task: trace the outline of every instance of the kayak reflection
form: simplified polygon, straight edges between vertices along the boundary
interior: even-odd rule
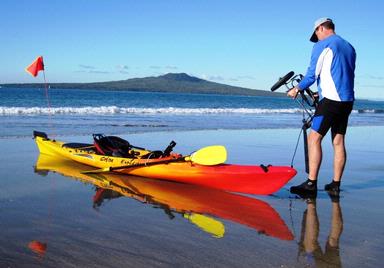
[[[98,210],[105,200],[110,200],[124,196],[132,198],[144,203],[151,204],[158,208],[162,208],[169,217],[171,219],[175,217],[173,213],[178,213],[203,230],[216,237],[222,237],[225,232],[225,227],[217,218],[229,220],[252,228],[263,234],[284,240],[292,240],[293,236],[290,230],[277,212],[267,203],[257,199],[210,188],[194,185],[165,181],[112,173],[85,174],[81,173],[90,167],[63,158],[40,154],[35,169],[35,173],[44,174],[51,171],[95,185],[96,189],[93,199],[93,206]]]
[[[340,256],[339,243],[343,228],[343,223],[341,207],[338,198],[332,198],[332,212],[331,225],[328,238],[326,242],[324,253],[322,250],[318,240],[320,225],[317,213],[316,204],[316,199],[307,199],[307,208],[303,215],[300,244],[299,242],[299,254],[300,260],[305,262],[304,266],[317,267],[341,267],[341,260]]]

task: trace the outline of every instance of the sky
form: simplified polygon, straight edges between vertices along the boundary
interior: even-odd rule
[[[356,48],[357,60],[355,86],[356,97],[384,101],[384,0],[347,0],[299,1],[213,0],[55,0],[0,0],[0,35],[0,83],[21,83],[42,82],[42,75],[34,78],[23,70],[40,54],[44,57],[46,79],[48,83],[63,82],[91,82],[121,80],[138,77],[157,76],[169,73],[184,73],[214,82],[255,89],[268,90],[279,78],[290,71],[305,74],[313,45],[309,40],[313,30],[313,22],[320,17],[329,17],[334,20],[337,34],[349,41]]]

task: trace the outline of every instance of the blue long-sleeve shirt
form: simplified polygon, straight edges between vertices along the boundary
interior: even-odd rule
[[[316,42],[313,48],[311,58],[310,65],[305,76],[297,86],[301,90],[308,88],[317,80],[318,91],[321,99],[324,98],[337,101],[354,101],[354,76],[356,57],[356,52],[352,45],[338,35],[334,34],[323,40]]]

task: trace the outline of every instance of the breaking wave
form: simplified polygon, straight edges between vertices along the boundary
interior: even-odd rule
[[[176,107],[154,108],[143,108],[131,107],[131,108],[112,106],[104,106],[94,107],[90,106],[80,107],[55,107],[51,108],[43,107],[10,107],[0,106],[0,115],[5,115],[9,116],[14,115],[46,115],[50,114],[75,115],[102,115],[125,114],[161,114],[190,115],[197,114],[195,115],[204,114],[289,114],[302,113],[302,109],[296,108],[279,109],[265,108],[182,108]],[[357,109],[352,111],[354,114],[380,114],[384,113],[384,110],[380,109]]]
[[[384,110],[382,109],[360,109],[352,111],[355,113],[363,114],[367,113],[368,114],[374,113],[375,114],[380,114],[384,113]]]
[[[180,115],[207,114],[268,114],[285,113],[287,114],[300,113],[301,109],[273,109],[251,108],[178,108],[174,107],[158,108],[127,108],[114,106],[86,107],[56,107],[52,108],[34,107],[0,107],[0,115],[45,115],[51,114],[88,115],[102,115],[125,114],[176,114]]]

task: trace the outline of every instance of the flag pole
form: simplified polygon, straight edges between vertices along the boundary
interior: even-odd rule
[[[49,96],[48,91],[48,85],[46,81],[45,70],[43,70],[43,74],[45,89],[45,93],[47,102],[49,115],[51,115],[51,108]]]
[[[48,85],[46,79],[45,72],[45,68],[43,58],[43,56],[39,56],[28,66],[27,66],[25,70],[34,77],[35,77],[38,75],[39,71],[43,71],[44,83],[46,100],[47,102],[49,118],[49,122],[52,126],[52,113],[50,101],[48,91]]]
[[[46,80],[45,72],[45,68],[41,71],[43,71],[43,75],[45,91],[45,94],[48,108],[49,124],[52,131],[52,137],[55,137],[54,131],[53,117],[49,95],[48,88],[48,84]]]

